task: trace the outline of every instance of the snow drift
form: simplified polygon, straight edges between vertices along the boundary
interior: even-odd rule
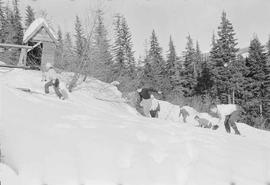
[[[142,117],[131,107],[125,103],[102,101],[95,98],[97,94],[121,100],[121,94],[114,85],[104,83],[94,79],[90,79],[85,83],[80,85],[69,97],[67,101],[59,100],[54,94],[47,96],[23,92],[15,89],[15,87],[26,87],[43,92],[43,84],[40,71],[25,71],[16,69],[5,73],[0,73],[0,146],[4,156],[3,160],[7,165],[0,164],[0,178],[3,185],[17,184],[24,185],[54,185],[58,184],[73,185],[178,185],[186,184],[193,185],[207,184],[228,185],[232,183],[239,185],[264,185],[270,181],[270,136],[269,132],[254,129],[244,124],[238,124],[239,129],[243,136],[239,136],[225,133],[222,129],[215,131],[195,127],[193,116],[189,117],[188,123],[183,123],[179,116],[179,106],[160,101],[161,106],[160,119],[153,119]],[[190,107],[189,114],[196,114],[195,110]],[[61,82],[65,81],[64,77]]]

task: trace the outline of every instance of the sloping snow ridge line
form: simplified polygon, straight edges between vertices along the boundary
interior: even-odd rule
[[[41,82],[41,75],[39,71],[27,71],[15,69],[5,73],[0,73],[0,146],[3,157],[0,166],[0,175],[1,185],[121,185],[228,185],[232,184],[239,185],[265,185],[270,182],[270,136],[269,132],[258,130],[241,123],[237,124],[242,136],[226,133],[223,127],[215,131],[197,127],[193,116],[199,113],[190,107],[185,107],[190,115],[185,124],[179,116],[179,106],[173,105],[167,102],[160,101],[160,119],[153,119],[140,116],[134,109],[125,103],[102,101],[95,98],[97,94],[120,100],[122,95],[115,86],[91,78],[77,87],[67,100],[59,100],[54,93],[47,96],[27,93],[14,88],[21,87],[43,92],[44,82]],[[70,74],[63,74],[59,84],[65,87],[65,83],[69,78]]]

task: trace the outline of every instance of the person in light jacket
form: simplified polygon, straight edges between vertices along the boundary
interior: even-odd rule
[[[228,133],[232,132],[231,131],[231,128],[233,128],[236,135],[240,135],[240,133],[236,125],[236,122],[240,120],[241,116],[241,115],[244,111],[242,107],[238,105],[234,104],[218,104],[220,105],[215,104],[211,104],[210,107],[210,112],[211,112],[217,115],[215,116],[218,117],[220,121],[224,123],[225,128]]]
[[[47,63],[46,66],[47,74],[46,72],[46,77],[47,83],[45,83],[45,93],[48,94],[49,92],[49,87],[52,86],[53,86],[55,92],[57,96],[61,99],[63,98],[63,96],[60,91],[59,86],[60,83],[58,77],[57,79],[57,74],[51,63]]]

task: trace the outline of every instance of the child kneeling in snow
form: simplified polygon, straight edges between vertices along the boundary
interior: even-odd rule
[[[60,83],[58,77],[57,79],[57,74],[53,67],[50,63],[47,63],[46,66],[47,73],[46,74],[46,80],[48,81],[45,85],[45,93],[48,94],[49,92],[49,87],[52,86],[54,87],[54,90],[57,96],[61,99],[63,99],[63,96],[60,91],[59,86]]]
[[[208,120],[204,118],[200,117],[197,115],[193,118],[198,121],[199,125],[198,124],[199,127],[208,128],[210,129],[211,127],[214,131],[215,130],[219,127],[218,125],[214,125]]]

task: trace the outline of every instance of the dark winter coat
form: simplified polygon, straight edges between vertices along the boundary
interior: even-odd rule
[[[158,93],[158,91],[152,88],[144,88],[140,91],[142,92],[139,92],[140,98],[140,100],[145,99],[150,99],[151,97],[151,93],[154,92]]]

